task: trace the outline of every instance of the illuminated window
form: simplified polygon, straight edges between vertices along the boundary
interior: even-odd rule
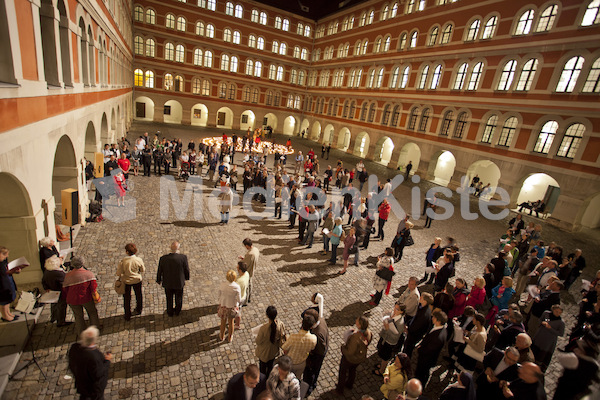
[[[140,36],[136,36],[134,40],[134,52],[135,54],[142,55],[144,52],[144,41],[142,37]]]
[[[265,12],[261,12],[260,15],[260,21],[259,19],[260,24],[265,25],[267,24],[267,14]]]
[[[149,57],[155,57],[155,41],[152,39],[150,38],[146,40],[146,56]]]
[[[206,37],[210,38],[214,38],[215,29],[213,25],[209,24],[206,27]]]
[[[418,34],[417,32],[413,32],[411,35],[409,46],[409,48],[415,48],[417,45]]]
[[[583,87],[582,92],[589,93],[600,93],[600,57],[593,64],[586,80]]]
[[[515,30],[515,35],[524,35],[528,34],[531,30],[533,20],[534,16],[534,10],[531,9],[524,12],[520,17]]]
[[[408,66],[406,66],[403,71],[400,80],[400,86],[398,86],[402,89],[406,88],[408,81],[410,71],[410,67]]]
[[[281,30],[282,29],[284,31],[288,31],[289,29],[289,24],[290,24],[288,19],[283,19],[282,24]]]
[[[392,7],[390,15],[390,18],[393,18],[397,16],[398,8],[398,3],[394,3],[394,5]]]
[[[256,36],[252,35],[249,35],[248,40],[248,46],[254,48],[256,47]]]
[[[173,77],[171,74],[167,73],[166,75],[165,73],[164,84],[164,89],[167,90],[173,90],[173,88],[174,82]]]
[[[296,32],[298,35],[302,35],[303,34],[304,24],[301,22],[300,21],[297,25],[297,29]]]
[[[533,151],[547,155],[553,142],[555,136],[558,129],[558,123],[555,121],[548,121],[542,127],[539,134],[535,145]]]
[[[595,0],[590,2],[582,19],[581,26],[589,26],[594,25],[600,23],[600,0]]]
[[[399,41],[399,50],[404,50],[404,49],[406,45],[407,38],[407,34],[405,33],[404,33],[400,36]]]
[[[521,73],[518,80],[515,90],[522,91],[529,91],[531,87],[537,68],[538,60],[534,58],[526,62],[522,69]]]
[[[262,75],[262,64],[260,61],[256,61],[255,63],[254,70],[254,76],[257,77],[261,77]]]
[[[241,42],[241,33],[238,31],[234,31],[233,34],[233,43],[236,44],[240,44]]]
[[[138,5],[134,7],[134,20],[138,22],[143,22],[144,18],[144,11],[142,7]]]
[[[243,16],[243,7],[240,5],[236,5],[235,8],[235,17],[241,19]]]
[[[212,52],[207,50],[204,54],[204,67],[208,68],[212,68],[212,63],[213,57]]]
[[[146,12],[146,23],[151,24],[155,24],[156,22],[156,14],[154,10],[148,9]]]
[[[585,129],[584,125],[576,123],[568,127],[566,132],[560,145],[557,154],[559,157],[574,158],[576,154],[582,140]]]
[[[237,73],[238,69],[238,65],[239,61],[238,62],[238,57],[234,56],[231,57],[230,68],[230,72]]]
[[[495,32],[496,27],[497,23],[497,16],[493,16],[489,18],[485,24],[484,29],[482,35],[482,39],[488,39],[492,38]]]
[[[440,135],[444,136],[448,136],[449,134],[451,125],[453,121],[453,111],[447,111],[444,115],[440,132]]]
[[[406,14],[409,14],[415,11],[415,4],[416,0],[408,0],[406,11]]]
[[[452,35],[453,25],[451,24],[449,24],[445,26],[443,30],[441,40],[441,44],[446,44],[450,42]]]
[[[499,138],[498,145],[502,146],[509,147],[515,134],[516,128],[518,122],[516,117],[509,117],[505,122],[503,127]]]
[[[467,90],[477,90],[480,79],[482,74],[483,66],[484,66],[483,62],[479,62],[474,66],[467,86]]]
[[[183,45],[178,45],[176,46],[175,55],[175,61],[178,62],[183,63],[185,58],[185,49]]]
[[[434,46],[436,43],[439,32],[439,28],[437,27],[435,27],[430,31],[428,41],[428,46]]]
[[[146,71],[145,74],[145,87],[150,88],[154,88],[154,72],[150,71]]]
[[[165,60],[173,61],[174,59],[174,45],[171,43],[166,43],[165,46],[165,54],[164,56]]]
[[[194,52],[193,61],[194,65],[201,66],[202,66],[203,60],[203,51],[200,49],[195,49]]]
[[[573,57],[566,62],[561,74],[559,81],[557,85],[556,92],[572,92],[576,84],[584,62],[584,57],[577,56]]]
[[[374,12],[375,11],[371,10],[368,15],[367,24],[368,25],[372,24],[374,19]]]
[[[262,50],[264,50],[265,43],[265,39],[261,37],[258,37],[257,42],[257,49]]]
[[[305,25],[304,32],[304,36],[306,37],[310,37],[311,33],[311,27],[307,25],[306,27]]]
[[[277,29],[281,29],[282,25],[282,21],[281,17],[277,16],[274,21],[274,27]]]
[[[222,55],[221,56],[221,60],[220,69],[224,71],[228,71],[229,69],[229,65],[230,59],[228,55],[224,54]]]
[[[276,40],[275,39],[272,43],[272,52],[274,53],[278,53],[279,49],[279,42]]]
[[[233,3],[227,1],[225,9],[226,15],[228,15],[233,16],[234,12],[234,7]]]
[[[430,89],[437,89],[438,86],[440,81],[442,72],[442,68],[441,64],[440,64],[436,66],[436,67],[433,74],[430,86]]]
[[[392,115],[391,126],[397,126],[399,122],[401,107],[397,105],[396,105],[393,110]]]
[[[469,41],[473,41],[477,39],[479,31],[480,25],[480,21],[479,19],[475,19],[468,28],[466,40]]]
[[[277,69],[277,73],[276,80],[279,81],[283,81],[283,75],[284,71],[282,66],[278,66]]]
[[[199,21],[199,22],[196,23],[196,27],[195,31],[196,35],[200,36],[204,36],[205,28],[204,23]]]
[[[517,63],[515,60],[511,60],[506,63],[504,67],[498,83],[497,90],[505,91],[510,89],[514,76],[516,68]]]
[[[465,63],[461,64],[456,75],[456,76],[453,88],[455,90],[462,90],[466,77],[468,67],[468,63]]]
[[[223,41],[227,42],[231,42],[232,40],[232,32],[229,28],[225,28],[227,29],[224,29],[223,37]]]
[[[135,69],[134,74],[134,85],[137,86],[143,86],[144,84],[144,74],[142,70],[140,69]]]
[[[285,43],[281,43],[279,47],[279,54],[285,56],[287,53],[287,45]]]
[[[558,7],[555,5],[549,5],[541,14],[536,28],[536,32],[542,32],[549,31],[553,26],[556,16]]]
[[[417,89],[424,89],[426,85],[427,80],[429,71],[429,66],[427,65],[425,65],[421,72],[420,78],[417,87]]]
[[[195,94],[199,94],[201,93],[201,89],[202,83],[201,79],[197,78],[193,78],[192,83],[192,93]]]
[[[383,8],[381,12],[380,13],[380,20],[383,21],[387,19],[388,17],[389,10],[389,6],[387,3]]]
[[[216,9],[216,0],[206,0],[206,8],[212,11],[215,11]]]
[[[183,17],[178,17],[177,20],[177,30],[180,31],[185,32],[186,30],[186,19]]]
[[[301,56],[300,56],[302,60],[308,61],[308,50],[305,48],[304,47],[301,51]]]
[[[494,114],[489,117],[484,128],[484,130],[481,141],[483,143],[491,143],[494,132],[497,126],[498,118],[498,116]]]
[[[166,17],[165,22],[166,20],[166,27],[174,29],[175,27],[175,16],[172,14],[167,14]]]
[[[385,38],[383,51],[385,52],[389,51],[391,42],[391,38],[392,37],[388,36]]]
[[[201,94],[205,96],[209,96],[211,87],[210,81],[206,80],[203,80],[202,83],[202,92]]]
[[[391,78],[390,79],[390,83],[389,87],[391,88],[395,88],[398,83],[398,80],[400,71],[400,67],[395,67],[392,72]]]
[[[258,23],[259,23],[259,15],[258,10],[254,9],[251,12],[251,22]]]

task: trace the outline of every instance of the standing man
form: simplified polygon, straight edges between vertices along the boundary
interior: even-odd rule
[[[187,256],[179,254],[180,244],[177,240],[171,243],[171,253],[162,256],[159,261],[156,281],[164,287],[166,296],[167,308],[167,312],[168,316],[179,315],[182,309],[183,291],[185,280],[189,280],[189,269]],[[175,309],[173,306],[173,298],[175,298]]]
[[[327,161],[329,159],[329,155],[331,148],[331,143],[329,143],[326,149],[326,153],[327,153],[326,157]]]
[[[303,151],[299,151],[295,159],[296,163],[295,162],[295,167],[294,174],[298,174],[303,168],[304,164],[304,158],[302,152]]]
[[[383,242],[384,238],[384,232],[383,228],[389,217],[391,211],[391,207],[386,198],[385,197],[380,205],[379,204],[378,210],[379,214],[378,225],[379,230],[378,231],[377,238],[380,238]]]
[[[317,337],[309,331],[315,325],[316,321],[314,317],[309,314],[305,314],[303,318],[301,328],[298,333],[291,334],[281,348],[286,356],[287,355],[291,358],[292,362],[291,371],[300,380],[306,365],[306,361],[311,351],[314,350],[317,344]]]
[[[266,376],[260,372],[258,366],[255,364],[251,364],[246,367],[245,372],[234,375],[227,384],[225,394],[224,400],[256,400],[259,394],[263,392],[266,388]]]
[[[77,391],[80,395],[80,399],[89,399],[100,400],[104,399],[104,391],[107,385],[110,362],[113,356],[110,352],[103,354],[97,349],[96,342],[99,335],[99,331],[95,326],[91,326],[81,333],[79,342],[72,345],[68,353],[69,367],[75,379],[75,386]]]
[[[306,310],[305,315],[311,315],[317,322],[311,327],[310,332],[317,336],[317,343],[314,349],[310,352],[306,362],[306,366],[304,370],[303,379],[309,386],[306,396],[307,398],[316,387],[321,368],[328,349],[329,340],[328,335],[328,328],[324,318],[319,318],[319,312],[313,308]]]
[[[405,181],[408,181],[410,173],[411,169],[412,171],[413,164],[412,166],[412,161],[408,161],[410,162],[405,166]]]
[[[404,316],[405,324],[408,326],[416,314],[419,307],[420,293],[417,287],[417,278],[413,276],[409,278],[407,287],[405,290],[400,296],[397,302],[406,306],[405,317]]]
[[[143,165],[144,175],[150,177],[150,171],[152,159],[152,152],[149,146],[147,144],[142,152],[142,161]]]
[[[249,275],[249,280],[247,292],[247,303],[250,303],[251,298],[251,294],[253,283],[253,275],[257,265],[260,253],[258,249],[253,246],[253,242],[250,238],[246,238],[243,240],[243,244],[247,251],[244,256],[239,256],[239,259],[246,263],[247,267],[248,267],[247,271]]]
[[[415,377],[421,381],[425,388],[430,375],[429,372],[431,368],[437,364],[438,357],[446,342],[447,336],[447,332],[446,328],[447,317],[446,313],[440,310],[436,310],[432,312],[432,318],[433,327],[423,338],[419,346],[417,346],[418,356],[417,366],[415,372]]]

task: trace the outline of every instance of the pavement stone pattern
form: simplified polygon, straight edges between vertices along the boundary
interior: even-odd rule
[[[393,213],[386,224],[386,241],[372,240],[369,249],[360,253],[360,267],[350,267],[345,275],[339,276],[341,261],[335,266],[327,265],[327,256],[321,256],[322,242],[317,237],[312,250],[296,244],[297,229],[287,229],[287,219],[271,219],[272,208],[265,211],[269,218],[258,221],[241,214],[224,227],[203,205],[201,218],[195,220],[193,206],[183,220],[177,220],[172,209],[167,219],[161,220],[159,210],[159,177],[153,177],[132,176],[133,190],[127,194],[126,206],[130,207],[135,200],[135,219],[117,223],[107,219],[100,223],[90,223],[81,229],[75,241],[78,254],[86,256],[88,268],[96,274],[102,299],[98,307],[103,327],[98,347],[103,351],[110,350],[114,355],[109,382],[105,394],[107,399],[221,399],[223,387],[232,375],[243,371],[247,364],[257,362],[254,353],[254,339],[249,329],[266,322],[265,310],[268,305],[275,304],[289,333],[299,330],[301,312],[310,305],[310,296],[317,291],[324,295],[325,315],[330,331],[330,348],[321,371],[318,386],[310,399],[333,399],[339,364],[342,335],[362,312],[369,317],[374,339],[369,348],[369,360],[358,368],[354,390],[345,392],[345,399],[358,399],[366,393],[380,400],[381,378],[371,375],[371,369],[378,360],[375,347],[382,324],[382,315],[390,311],[411,275],[423,276],[424,254],[434,237],[454,236],[461,248],[461,260],[457,265],[456,276],[465,278],[470,284],[496,252],[498,239],[505,231],[506,221],[491,221],[480,218],[475,221],[466,221],[457,215],[446,221],[434,221],[430,230],[423,229],[424,219],[416,219],[413,234],[415,245],[405,250],[403,259],[397,266],[391,292],[377,308],[369,306],[376,257],[389,245],[399,220]],[[32,340],[41,367],[48,378],[44,381],[37,367],[31,366],[8,383],[3,399],[78,399],[67,365],[67,350],[76,339],[73,325],[62,329],[42,321],[50,315],[47,307],[40,323],[34,328]],[[251,236],[261,253],[259,267],[255,274],[252,303],[243,308],[242,324],[231,344],[218,341],[219,319],[216,314],[218,287],[228,269],[235,267],[238,255],[244,255],[242,240]],[[181,252],[188,255],[192,276],[184,291],[184,306],[180,317],[167,318],[164,291],[155,281],[158,259],[169,251],[169,244],[176,239],[182,243]],[[134,241],[147,268],[143,285],[144,307],[142,314],[127,322],[123,319],[123,299],[113,291],[117,262],[124,256],[124,244]],[[536,219],[543,224],[543,240],[556,240],[569,253],[576,247],[582,248],[589,266],[582,277],[589,279],[599,267],[595,255],[599,231],[567,233]],[[130,141],[146,130],[152,135],[158,129],[166,138],[181,137],[185,145],[190,138],[221,135],[221,130],[135,122],[130,133]],[[440,363],[424,393],[434,400],[452,379],[441,356]],[[564,313],[568,333],[577,313],[577,301],[581,298],[578,283],[563,295]],[[410,204],[411,192],[416,187],[424,193],[433,184],[424,181],[418,185],[405,183],[393,192],[402,205]],[[333,149],[329,160],[321,163],[321,171],[341,158],[346,166],[354,166],[359,158]],[[551,395],[562,368],[554,361],[546,373],[546,390]],[[367,170],[383,179],[395,175],[395,171],[368,160]],[[305,154],[312,147],[320,156],[320,144],[294,137],[293,146]],[[116,201],[109,200],[107,210],[117,213]],[[186,183],[176,181],[176,186],[181,197]],[[204,197],[214,189],[206,184],[201,189]],[[283,144],[288,137],[275,135],[275,140]],[[31,359],[31,352],[23,352],[22,361]],[[288,172],[294,165],[294,161],[287,163]],[[236,163],[240,165],[241,155],[236,155]],[[565,339],[560,339],[558,347],[565,345]],[[451,202],[458,204],[456,193]],[[267,165],[272,166],[272,155]]]

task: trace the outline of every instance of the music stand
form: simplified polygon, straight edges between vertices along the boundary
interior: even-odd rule
[[[32,354],[32,359],[26,362],[22,367],[12,374],[10,375],[10,379],[12,379],[19,373],[27,368],[34,363],[37,366],[45,380],[48,380],[37,360],[35,353],[35,349],[33,345],[32,336],[32,329],[30,328],[27,316],[29,312],[33,310],[33,305],[35,305],[35,296],[32,303],[30,300],[25,301],[21,306],[21,300],[23,300],[23,294],[19,303],[15,309],[24,313],[28,336],[27,342],[23,348],[26,348],[28,342],[30,346],[30,350]]]

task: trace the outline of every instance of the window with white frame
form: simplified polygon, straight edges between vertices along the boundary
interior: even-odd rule
[[[382,118],[381,123],[383,125],[388,125],[391,112],[390,111],[391,106],[388,104],[387,103],[384,107],[382,114]]]
[[[267,16],[266,12],[261,12],[260,14],[259,23],[263,25],[266,25],[267,23]]]
[[[395,106],[394,107],[392,113],[392,119],[390,125],[390,126],[394,126],[394,127],[398,125],[400,118],[401,106],[397,105]]]
[[[576,155],[584,135],[585,131],[585,125],[578,123],[576,123],[569,126],[566,131],[556,156],[568,158],[574,159]]]
[[[230,66],[230,60],[229,55],[225,54],[222,54],[221,56],[221,60],[220,69],[224,71],[228,71]]]
[[[227,28],[225,28],[223,34],[223,41],[227,42],[231,42],[232,40],[232,33],[231,29]]]
[[[482,39],[490,39],[494,36],[498,19],[497,16],[492,16],[486,21],[482,34]]]
[[[232,2],[227,2],[226,5],[225,9],[226,15],[233,16],[234,14],[234,6]]]
[[[410,71],[410,66],[406,66],[403,70],[401,75],[399,84],[399,88],[403,89],[406,88],[408,82]]]
[[[192,93],[195,94],[200,94],[201,92],[201,90],[202,82],[200,78],[193,78],[192,81]]]
[[[479,84],[483,69],[484,64],[483,62],[479,62],[475,64],[471,73],[467,87],[467,90],[474,91],[472,90],[477,90]]]
[[[134,40],[134,53],[139,55],[143,55],[144,51],[144,41],[142,37],[140,36],[136,36]]]
[[[284,71],[284,70],[282,66],[278,66],[277,69],[277,73],[276,80],[279,81],[283,81]]]
[[[390,48],[391,41],[391,37],[389,36],[387,36],[384,40],[384,45],[383,50],[384,52],[388,52]]]
[[[496,129],[498,120],[498,116],[494,114],[488,118],[488,119],[484,128],[484,129],[481,140],[482,143],[491,143],[492,141],[493,135]]]
[[[258,37],[257,42],[257,49],[260,50],[264,50],[265,44],[265,39],[262,37]]]
[[[175,29],[175,16],[172,14],[167,14],[165,20],[166,29],[167,28]]]
[[[556,5],[550,5],[541,13],[536,27],[536,32],[544,32],[548,31],[552,28],[556,18],[558,6]]]
[[[172,74],[168,73],[166,73],[164,79],[164,89],[167,90],[171,90],[173,89],[173,85],[174,83]]]
[[[535,152],[544,154],[548,154],[558,129],[559,124],[555,121],[547,121],[542,127],[539,134],[533,150]]]
[[[363,12],[359,20],[359,27],[362,27],[366,25],[367,16],[366,12]]]
[[[438,64],[434,70],[429,88],[432,89],[437,89],[438,86],[441,79],[442,71],[442,65]]]
[[[373,23],[374,19],[374,12],[372,9],[368,14],[367,21],[367,25],[369,25]]]
[[[362,55],[366,55],[367,54],[368,44],[368,39],[365,39],[362,43],[362,49],[361,53]]]
[[[141,22],[143,22],[144,18],[144,11],[142,7],[138,5],[136,5],[134,9],[134,21]]]
[[[258,103],[259,95],[259,90],[258,88],[254,88],[252,92],[252,103]]]
[[[584,62],[584,58],[579,56],[575,56],[568,60],[565,64],[560,77],[556,88],[556,92],[565,92],[569,93],[573,91],[576,84],[582,68]]]
[[[204,36],[205,28],[205,26],[203,22],[199,21],[196,23],[195,34],[199,36]]]
[[[145,87],[150,88],[154,88],[154,72],[149,70],[145,72]]]
[[[470,25],[467,32],[466,41],[473,41],[477,39],[478,37],[480,26],[481,21],[479,19],[475,19]]]
[[[258,10],[254,9],[251,12],[251,22],[255,23],[259,23],[259,15]]]
[[[391,9],[390,18],[395,18],[397,16],[398,10],[398,2],[394,3]]]
[[[246,64],[246,72],[245,70],[246,75],[253,75],[254,71],[254,64],[253,60],[249,59],[247,59]]]
[[[302,48],[300,58],[305,61],[308,61],[308,50],[306,48]]]
[[[260,61],[256,61],[254,67],[254,76],[260,78],[262,75],[262,62]]]
[[[424,89],[426,86],[427,81],[428,77],[429,69],[429,65],[425,65],[422,70],[421,73],[420,77],[418,82],[417,89]]]
[[[400,36],[398,44],[399,42],[398,49],[400,50],[404,50],[406,45],[407,39],[407,35],[408,34],[404,33]]]
[[[183,17],[181,16],[177,18],[177,22],[176,29],[179,31],[185,32],[186,30],[186,19]]]
[[[439,33],[439,26],[438,28],[437,26],[432,28],[429,34],[428,42],[428,46],[433,46],[436,44],[438,35]]]
[[[238,31],[234,31],[233,34],[233,43],[239,45],[241,42],[241,33]]]
[[[416,0],[408,0],[407,4],[406,13],[407,14],[409,14],[415,11],[415,6]]]
[[[381,12],[380,13],[380,21],[385,21],[388,17],[389,9],[389,5],[387,4],[385,4]]]
[[[287,44],[285,43],[281,43],[279,47],[279,54],[284,56],[287,55]]]
[[[194,51],[193,60],[193,64],[198,66],[202,66],[203,64],[203,51],[200,49],[195,49]]]
[[[298,85],[304,86],[303,85],[305,84],[306,72],[302,70],[300,70],[298,76]],[[343,80],[343,70],[342,72],[342,82]]]
[[[174,60],[174,52],[175,48],[173,44],[171,43],[166,43],[165,45],[164,56],[165,60],[172,61]]]
[[[216,0],[206,0],[206,9],[208,9],[212,11],[215,11],[216,9]]]
[[[379,38],[377,38],[374,44],[373,49],[373,53],[379,53],[381,50],[381,46],[382,40],[379,36]]]
[[[204,67],[207,68],[212,68],[213,62],[213,55],[211,51],[210,50],[206,50],[204,54]]]
[[[178,75],[176,77],[175,75],[174,86],[174,90],[178,92],[183,92],[184,88],[184,81],[182,76]]]
[[[275,65],[271,64],[269,67],[269,72],[268,79],[273,80],[275,80],[276,76],[277,67]]]
[[[444,28],[442,32],[441,40],[440,41],[441,44],[446,44],[450,42],[451,40],[453,28],[453,25],[451,24],[447,24]]]
[[[214,38],[215,30],[214,26],[212,24],[208,24],[206,27],[206,37],[210,38]]]
[[[454,90],[462,90],[464,83],[465,82],[468,68],[468,63],[463,63],[458,68],[453,87]]]
[[[154,10],[150,9],[149,9],[147,10],[146,11],[146,23],[151,24],[155,24],[156,22],[156,14]]]
[[[509,60],[504,66],[497,86],[497,90],[505,91],[510,89],[514,76],[517,64],[516,60]]]
[[[600,93],[600,58],[598,58],[593,64],[590,70],[587,78],[582,88],[582,92],[587,93]]]
[[[418,31],[417,33],[416,31],[412,33],[411,36],[409,44],[409,48],[415,48],[417,45],[418,35]]]
[[[391,88],[395,88],[397,85],[400,72],[400,67],[398,66],[392,70],[391,78],[390,79],[390,83],[389,87]]]
[[[521,71],[515,90],[520,91],[529,91],[532,85],[534,79],[538,64],[538,60],[536,58],[532,58],[525,63]]]
[[[147,57],[155,57],[155,46],[156,48],[155,41],[151,38],[150,38],[146,40],[146,46],[145,53]]]
[[[204,96],[209,96],[210,94],[211,85],[210,81],[205,79],[205,80],[202,81],[202,90],[201,94]]]
[[[274,21],[274,25],[275,29],[281,29],[282,25],[282,18],[278,16],[277,16]]]
[[[600,0],[594,0],[589,3],[582,19],[581,26],[590,26],[600,24]]]
[[[272,43],[272,52],[274,53],[278,53],[279,49],[279,42],[276,40],[275,39]]]
[[[298,22],[297,27],[296,33],[299,35],[301,35],[303,34],[304,24],[302,22]]]
[[[304,29],[304,36],[306,37],[310,37],[311,35],[311,27],[307,25],[306,25]]]
[[[519,19],[517,25],[515,29],[515,35],[525,35],[530,33],[534,17],[534,9],[530,9],[521,14]]]
[[[368,119],[367,119],[369,123],[372,123],[374,120],[376,110],[375,103],[371,103],[368,114]],[[363,146],[361,144],[361,155],[363,151]]]
[[[235,6],[235,17],[241,19],[243,16],[243,7],[239,4]]]
[[[509,147],[511,144],[515,134],[518,121],[516,117],[509,117],[505,122],[502,129],[498,142],[499,146]]]
[[[256,47],[256,36],[254,35],[249,35],[248,40],[248,45],[249,47],[254,48]]]

